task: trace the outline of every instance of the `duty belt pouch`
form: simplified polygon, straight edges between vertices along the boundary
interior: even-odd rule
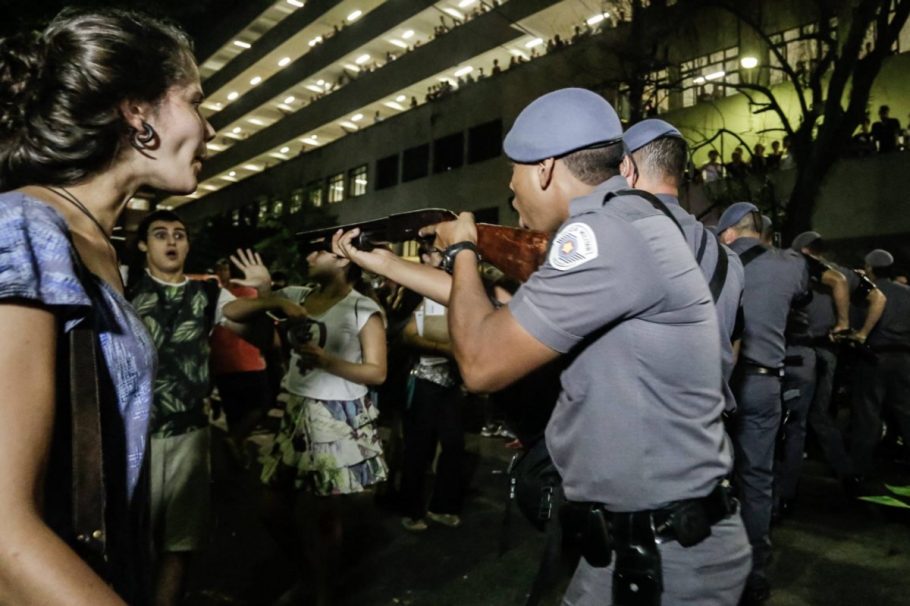
[[[628,541],[624,544],[616,544],[616,559],[613,575],[613,606],[660,606],[662,590],[662,566],[660,554],[651,524],[650,515],[619,515],[623,524],[627,524]]]
[[[523,514],[538,530],[543,531],[553,515],[553,511],[558,503],[561,489],[561,478],[550,457],[544,439],[540,438],[523,454],[515,458],[509,468],[510,484],[510,497],[516,504]]]
[[[676,541],[683,547],[691,547],[701,542],[711,535],[711,524],[704,506],[699,500],[681,502],[674,506],[673,511],[668,519],[669,524],[675,533]]]
[[[560,507],[559,516],[563,532],[564,541],[576,548],[590,565],[597,568],[610,566],[614,545],[610,525],[610,514],[601,507],[595,504],[566,502]]]

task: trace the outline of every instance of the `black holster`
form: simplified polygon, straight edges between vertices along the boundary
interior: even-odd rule
[[[662,579],[662,564],[654,530],[649,516],[633,514],[616,514],[613,519],[616,558],[613,575],[613,606],[660,606],[663,588]]]
[[[563,533],[563,541],[578,550],[585,559],[591,566],[599,568],[609,566],[614,548],[612,532],[610,526],[611,514],[598,504],[566,501],[559,509],[559,518]]]

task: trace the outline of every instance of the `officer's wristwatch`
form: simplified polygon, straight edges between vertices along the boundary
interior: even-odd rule
[[[477,257],[479,263],[482,259],[475,243],[468,241],[461,241],[446,248],[442,255],[442,259],[440,267],[449,274],[453,274],[455,259],[458,253],[464,250],[471,250]]]

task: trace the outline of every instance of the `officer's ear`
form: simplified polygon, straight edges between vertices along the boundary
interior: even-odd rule
[[[549,158],[539,162],[537,166],[537,173],[540,187],[542,191],[547,190],[552,182],[556,160],[553,158]]]
[[[634,186],[635,170],[635,166],[629,154],[623,155],[623,157],[619,167],[621,176],[623,176],[629,184],[630,186]]]

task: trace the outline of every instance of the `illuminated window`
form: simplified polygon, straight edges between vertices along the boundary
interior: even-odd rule
[[[305,195],[303,189],[295,189],[291,194],[290,199],[289,214],[294,215],[300,212],[302,208]]]
[[[341,202],[344,198],[344,183],[345,177],[344,173],[338,173],[328,178],[328,194],[327,198],[329,204]]]
[[[315,181],[308,185],[305,196],[308,203],[314,207],[321,207],[323,203],[323,199],[324,191],[322,181]]]
[[[368,182],[367,165],[361,165],[350,170],[348,187],[349,195],[352,198],[358,197],[366,194]]]

